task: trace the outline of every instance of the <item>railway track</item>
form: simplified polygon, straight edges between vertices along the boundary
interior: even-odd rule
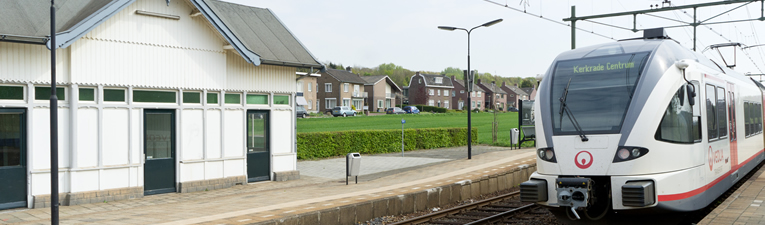
[[[536,214],[546,213],[545,209],[533,204],[524,203],[520,202],[518,197],[521,192],[513,192],[507,194],[448,209],[399,222],[392,224],[399,225],[432,224],[456,225],[457,224],[511,224],[531,222],[538,216]]]

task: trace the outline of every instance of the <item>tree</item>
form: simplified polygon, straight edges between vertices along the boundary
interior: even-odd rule
[[[443,74],[444,74],[449,77],[454,76],[459,79],[463,79],[464,72],[460,68],[452,67],[447,67],[440,73]]]

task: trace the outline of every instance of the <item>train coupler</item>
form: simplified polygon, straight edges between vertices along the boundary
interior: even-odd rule
[[[581,219],[577,213],[575,209],[582,208],[587,208],[589,205],[592,190],[593,181],[589,178],[557,178],[556,180],[557,198],[559,206],[568,207],[577,219]]]

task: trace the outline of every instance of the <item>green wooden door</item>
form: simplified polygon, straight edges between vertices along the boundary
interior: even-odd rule
[[[144,110],[144,152],[146,157],[144,167],[144,195],[167,193],[176,191],[175,168],[176,163],[175,156],[175,114],[174,110]]]
[[[4,209],[20,207],[25,207],[27,204],[27,185],[26,152],[25,109],[0,109],[0,205],[0,209]]]
[[[256,111],[252,110],[247,112],[247,162],[248,182],[254,182],[258,181],[269,180],[270,166],[269,135],[269,111]]]

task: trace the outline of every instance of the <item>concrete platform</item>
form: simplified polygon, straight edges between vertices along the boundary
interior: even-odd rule
[[[750,179],[745,181],[736,191],[699,222],[700,225],[715,224],[765,224],[765,167],[761,167],[758,171],[756,171]]]
[[[381,216],[405,213],[436,207],[514,186],[525,180],[534,170],[535,155],[533,149],[510,150],[506,148],[475,146],[473,159],[466,160],[466,147],[407,152],[405,157],[400,157],[400,153],[375,156],[362,156],[362,174],[358,184],[345,185],[344,177],[337,178],[334,171],[314,171],[317,165],[336,166],[336,159],[298,162],[301,169],[301,179],[283,182],[260,182],[212,191],[189,193],[174,193],[148,196],[138,199],[70,206],[62,206],[60,210],[61,224],[352,224]],[[21,209],[0,211],[0,223],[48,224],[50,220],[50,208],[36,209]],[[365,165],[378,167],[364,172]],[[339,161],[344,168],[344,158]]]

